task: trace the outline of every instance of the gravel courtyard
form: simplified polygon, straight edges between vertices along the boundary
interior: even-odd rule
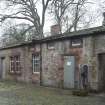
[[[103,94],[91,95],[87,97],[80,97],[72,96],[70,90],[65,90],[52,88],[42,87],[37,86],[30,84],[26,84],[13,82],[9,82],[5,81],[6,82],[0,82],[0,105],[105,105],[105,95]]]

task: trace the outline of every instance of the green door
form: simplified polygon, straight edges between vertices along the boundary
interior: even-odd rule
[[[75,65],[75,57],[73,56],[64,56],[64,88],[74,88],[74,79]]]

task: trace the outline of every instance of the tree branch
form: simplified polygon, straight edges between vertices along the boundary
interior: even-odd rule
[[[1,19],[0,22],[2,22],[6,20],[7,19],[22,19],[27,20],[33,23],[33,22],[30,18],[26,17],[13,16],[9,15],[6,15],[1,18],[0,19]]]

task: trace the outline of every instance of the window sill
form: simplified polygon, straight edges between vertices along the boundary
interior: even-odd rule
[[[49,50],[55,50],[55,48],[54,47],[50,47],[50,48],[47,49]]]
[[[83,48],[83,46],[71,46],[71,48]]]
[[[20,75],[21,73],[21,71],[9,71],[9,74]]]
[[[40,72],[33,72],[33,74],[40,74]]]

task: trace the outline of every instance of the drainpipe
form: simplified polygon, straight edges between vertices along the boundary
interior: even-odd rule
[[[40,42],[40,86],[42,86],[42,44]]]

